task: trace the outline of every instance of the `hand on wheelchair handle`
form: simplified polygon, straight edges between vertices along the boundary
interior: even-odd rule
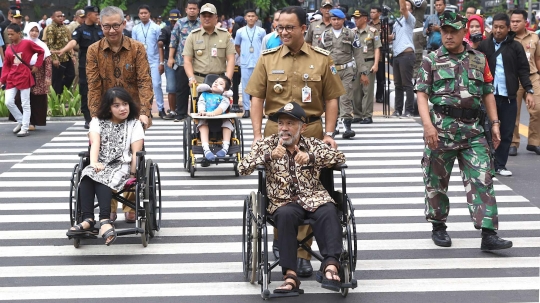
[[[283,145],[282,139],[279,139],[279,142],[277,147],[272,151],[271,156],[272,159],[275,160],[283,158],[286,153],[286,150],[284,146]]]

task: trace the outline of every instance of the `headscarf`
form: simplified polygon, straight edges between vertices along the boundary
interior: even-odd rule
[[[39,32],[41,32],[41,26],[36,22],[30,22],[25,26],[24,31],[23,31],[26,37],[25,39],[33,41],[35,43],[43,49],[45,53],[44,55],[44,59],[50,56],[51,54],[50,50],[49,49],[45,43],[39,39],[39,37],[34,39],[30,38],[30,31],[35,27],[37,27]],[[35,53],[30,62],[30,64],[32,67],[35,63],[37,59],[37,53],[36,55]]]
[[[484,34],[485,28],[484,24],[484,20],[478,15],[472,15],[468,18],[467,27],[468,31],[464,38],[464,42],[465,41],[470,44],[471,44],[470,39],[470,25],[471,21],[476,20],[480,25],[480,33],[482,33],[484,39],[486,38]]]

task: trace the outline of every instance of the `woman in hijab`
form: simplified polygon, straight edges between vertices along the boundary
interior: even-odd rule
[[[25,39],[33,41],[45,51],[44,60],[42,65],[34,75],[36,84],[31,88],[30,99],[31,115],[29,129],[31,131],[35,130],[35,126],[45,126],[48,106],[48,98],[49,88],[51,84],[52,70],[52,62],[50,56],[51,54],[49,49],[45,43],[38,38],[40,34],[41,28],[37,22],[29,22],[24,29]],[[34,66],[37,59],[36,53],[30,60],[30,66]],[[20,107],[20,98],[18,94],[16,100],[16,104]],[[14,117],[10,116],[10,120]]]
[[[468,43],[473,49],[477,48],[482,40],[485,39],[484,30],[485,30],[484,26],[484,22],[481,16],[477,15],[472,15],[468,18],[467,27],[468,31],[463,40]]]

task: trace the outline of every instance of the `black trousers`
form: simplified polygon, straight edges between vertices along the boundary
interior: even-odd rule
[[[404,92],[406,94],[405,111],[413,115],[414,108],[413,104],[414,104],[413,78],[414,65],[416,57],[414,52],[400,54],[393,59],[393,71],[395,90],[395,110],[400,113],[403,113]]]
[[[86,123],[89,123],[91,121],[91,117],[88,106],[88,86],[86,73],[86,69],[84,68],[79,68],[79,93],[81,96],[81,111],[84,117]]]
[[[376,87],[376,100],[382,100],[384,95],[384,91],[385,73],[385,71],[386,73],[384,59],[383,61],[379,61],[378,65],[378,69],[376,75],[376,82],[377,80]],[[381,53],[382,57],[385,54]]]
[[[507,160],[508,160],[509,149],[512,142],[513,133],[515,125],[517,113],[517,106],[516,99],[510,99],[506,97],[498,95],[495,95],[495,99],[496,101],[498,118],[501,122],[500,123],[500,128],[501,142],[499,146],[495,152],[495,169],[506,169]]]
[[[60,62],[60,65],[58,67],[52,66],[52,78],[51,80],[53,88],[57,94],[61,94],[66,86],[66,88],[70,89],[72,84],[75,77],[75,69],[74,64],[71,58],[65,62]]]
[[[239,66],[237,66],[238,70],[236,73],[236,71],[234,72],[232,81],[233,83],[232,87],[233,93],[233,104],[238,104],[239,98],[239,85],[241,81],[241,70]]]
[[[83,216],[83,220],[89,218],[94,218],[94,197],[97,196],[100,211],[99,216],[99,220],[105,219],[109,219],[111,210],[112,189],[105,185],[101,183],[97,182],[93,180],[89,177],[85,176],[81,181],[79,187],[79,194],[81,205],[81,209]]]
[[[338,215],[336,206],[332,203],[327,203],[321,206],[314,212],[305,211],[298,203],[290,203],[280,207],[274,212],[273,216],[279,235],[278,244],[280,255],[280,263],[284,276],[287,270],[297,270],[297,257],[298,239],[297,241],[298,227],[303,223],[304,219],[310,219],[314,221],[312,225],[313,231],[318,244],[319,250],[324,259],[321,266],[321,270],[326,267],[326,262],[330,261],[339,262],[339,257],[342,251],[342,230]]]
[[[189,80],[185,71],[184,66],[178,66],[175,72],[176,101],[176,113],[179,115],[188,115],[188,105],[191,100],[189,100],[190,91]]]

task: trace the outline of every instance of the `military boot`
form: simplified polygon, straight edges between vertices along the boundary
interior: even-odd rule
[[[351,129],[352,119],[344,119],[343,122],[345,127],[345,131],[342,136],[344,138],[342,139],[347,139],[351,138],[355,136],[355,132]]]
[[[483,251],[487,251],[504,249],[511,248],[513,245],[512,241],[505,240],[497,236],[497,233],[493,230],[482,228],[482,235],[481,250]]]
[[[443,223],[433,223],[432,238],[433,242],[438,246],[445,247],[450,247],[452,243],[451,239],[446,231],[447,226]]]

